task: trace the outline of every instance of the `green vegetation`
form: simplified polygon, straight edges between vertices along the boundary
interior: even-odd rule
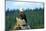
[[[26,16],[28,23],[31,27],[33,29],[37,29],[44,28],[44,9],[42,8],[38,8],[40,9],[37,8],[35,9],[28,9],[24,10],[24,12]],[[15,10],[16,9],[10,10],[9,9],[4,13],[6,13],[5,18],[6,16],[6,21],[5,19],[6,23],[5,22],[6,26],[4,27],[6,27],[6,31],[7,31],[13,28],[15,23],[16,23],[16,17],[17,17],[19,13],[19,9]]]

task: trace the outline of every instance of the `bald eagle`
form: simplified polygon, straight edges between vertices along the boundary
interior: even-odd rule
[[[27,29],[31,27],[28,25],[27,26],[27,21],[26,16],[22,10],[22,8],[19,10],[21,10],[19,14],[19,17],[16,17],[16,26],[15,24],[14,29],[19,30],[23,29]]]

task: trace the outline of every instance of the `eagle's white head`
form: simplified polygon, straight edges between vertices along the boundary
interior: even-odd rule
[[[23,8],[18,9],[21,11],[19,12],[23,12]]]

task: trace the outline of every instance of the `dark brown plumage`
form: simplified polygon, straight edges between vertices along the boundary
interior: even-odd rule
[[[25,12],[21,12],[20,14],[20,18],[23,19],[25,19],[26,24],[27,22],[26,15],[23,13]]]

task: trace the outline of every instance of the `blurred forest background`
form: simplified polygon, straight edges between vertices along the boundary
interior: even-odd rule
[[[40,8],[30,9],[28,8],[24,10],[24,12],[26,16],[28,23],[28,25],[31,25],[31,29],[37,29],[44,28],[44,8]],[[15,23],[16,23],[16,17],[17,17],[19,13],[19,9],[13,9],[9,10],[9,7],[5,12],[5,17],[6,21],[5,19],[6,23],[5,22],[6,26],[5,25],[6,29],[4,30],[8,31],[13,28]]]

